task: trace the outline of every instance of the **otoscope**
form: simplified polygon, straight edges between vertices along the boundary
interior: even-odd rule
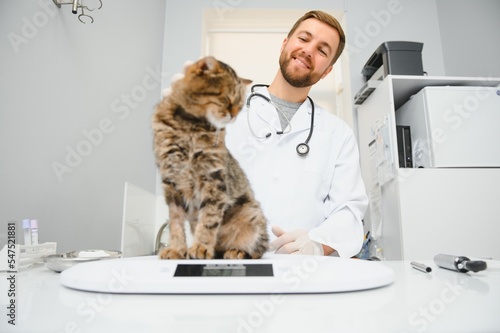
[[[468,257],[462,256],[458,256],[442,254],[439,254],[434,257],[434,261],[436,265],[443,268],[460,272],[467,273],[468,271],[477,272],[484,270],[486,270],[487,266],[486,262],[477,260],[472,262]]]

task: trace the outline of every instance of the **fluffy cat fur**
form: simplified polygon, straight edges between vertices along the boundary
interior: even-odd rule
[[[237,162],[227,149],[224,142],[225,126],[234,119],[243,106],[246,86],[249,82],[238,77],[232,68],[212,57],[206,57],[186,67],[184,77],[174,82],[168,95],[164,97],[157,107],[152,122],[154,137],[154,150],[163,185],[165,197],[169,210],[169,225],[170,235],[169,244],[159,252],[161,259],[172,259],[193,258],[200,259],[223,258],[229,259],[260,258],[268,247],[267,222],[245,175]],[[194,237],[192,245],[187,249],[184,223],[187,219]]]

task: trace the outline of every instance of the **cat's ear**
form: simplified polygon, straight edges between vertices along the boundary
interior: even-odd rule
[[[207,72],[211,72],[217,65],[217,61],[214,57],[208,56],[203,58],[202,58],[195,63],[196,67],[196,72],[198,76]]]
[[[247,79],[243,78],[239,78],[241,82],[245,85],[249,85],[254,81]]]
[[[214,57],[208,56],[203,59],[204,61],[203,70],[206,71],[211,71],[215,68],[217,64],[217,60]]]

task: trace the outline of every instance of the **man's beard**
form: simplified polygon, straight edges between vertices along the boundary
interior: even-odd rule
[[[281,72],[283,76],[288,83],[294,87],[299,88],[312,86],[314,84],[319,81],[319,78],[314,78],[310,72],[304,75],[300,75],[292,71],[289,67],[290,61],[293,60],[293,55],[287,58],[285,52],[282,52],[279,59],[279,63]]]

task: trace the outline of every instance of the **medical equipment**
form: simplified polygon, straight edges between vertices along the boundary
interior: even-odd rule
[[[92,9],[87,6],[82,4],[80,0],[67,0],[69,1],[61,0],[53,0],[54,4],[59,8],[61,8],[61,5],[65,5],[70,4],[72,5],[72,13],[74,14],[78,14],[78,9],[82,10],[80,15],[78,15],[78,20],[82,23],[87,24],[86,20],[91,23],[95,22],[94,21],[93,17],[84,12],[86,11],[84,10],[91,11],[98,10],[102,8],[102,2],[101,0],[97,0],[99,4],[97,7],[93,8]]]
[[[287,117],[285,113],[278,108],[272,101],[269,97],[255,91],[255,87],[269,87],[269,85],[261,84],[256,84],[251,87],[251,92],[247,99],[246,104],[248,125],[251,132],[256,138],[262,139],[266,139],[270,137],[272,133],[268,133],[264,136],[258,136],[253,130],[250,123],[249,116],[250,103],[252,98],[256,96],[262,98],[275,107],[277,111],[281,113],[287,121],[289,129],[290,128],[288,132],[278,131],[275,133],[279,135],[291,132],[291,126],[290,121]],[[304,143],[297,144],[296,151],[300,156],[304,156],[308,154],[310,150],[308,143],[311,138],[313,133],[314,121],[314,116],[315,108],[313,100],[308,96],[307,97],[311,105],[311,125],[308,136]]]
[[[36,220],[30,220],[31,236],[31,245],[35,245],[39,244],[38,237],[38,220],[34,219]]]
[[[80,263],[84,263],[92,261],[112,259],[121,258],[123,253],[119,251],[109,251],[105,250],[89,249],[90,250],[73,251],[61,254],[54,254],[47,256],[43,258],[44,263],[47,268],[55,272],[61,272]]]
[[[439,254],[434,257],[435,264],[442,268],[457,271],[463,273],[467,273],[468,271],[477,272],[482,271],[487,269],[487,265],[486,262],[480,260],[472,261],[467,257],[463,256],[458,256],[443,254]]]
[[[62,285],[73,289],[109,293],[136,294],[266,294],[330,293],[371,289],[389,285],[394,281],[394,271],[380,263],[361,260],[354,260],[332,257],[300,255],[275,255],[268,253],[260,260],[226,260],[222,259],[202,260],[161,260],[156,256],[149,256],[93,261],[66,269],[61,273],[60,280]]]
[[[24,219],[22,223],[24,239],[24,245],[32,245],[31,227],[29,219]]]
[[[23,219],[22,224],[24,239],[24,245],[36,245],[39,243],[38,240],[38,220],[34,219]]]
[[[413,268],[422,272],[427,273],[431,272],[432,270],[432,268],[425,265],[425,264],[413,261],[411,261],[410,264],[412,267]]]

